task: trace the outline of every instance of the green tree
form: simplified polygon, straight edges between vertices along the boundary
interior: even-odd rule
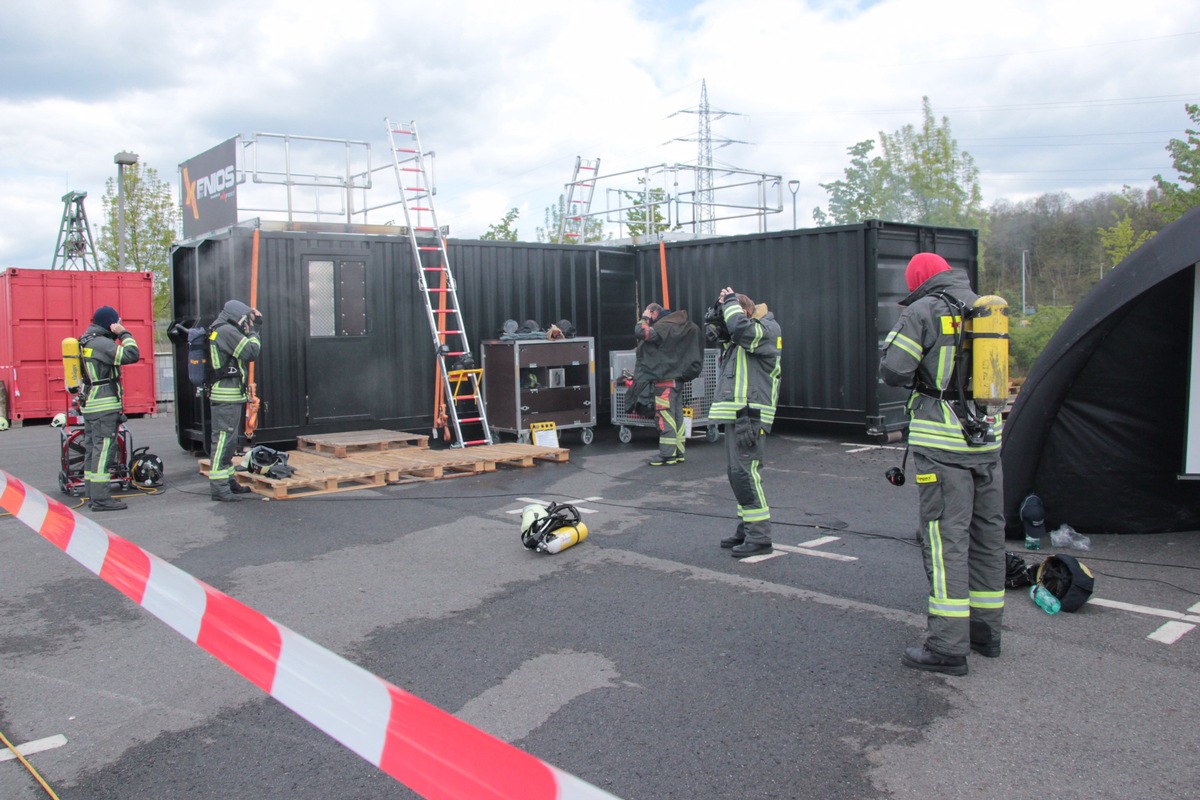
[[[845,171],[845,180],[820,185],[831,195],[828,212],[814,211],[814,218],[821,224],[845,224],[876,216],[890,221],[971,228],[985,230],[987,222],[978,170],[972,157],[960,149],[951,132],[949,118],[935,119],[929,97],[923,97],[923,123],[919,129],[910,124],[890,135],[879,132],[882,156],[869,157],[875,142],[866,139],[850,148],[851,164]]]
[[[170,319],[172,312],[170,292],[170,248],[176,237],[178,208],[172,197],[171,186],[159,178],[157,170],[141,162],[124,168],[125,263],[128,271],[150,271],[153,275],[155,319],[160,320]],[[97,243],[98,254],[104,261],[104,268],[113,271],[119,270],[120,260],[118,189],[116,178],[108,178],[102,202],[104,223]]]
[[[1179,175],[1182,182],[1188,184],[1191,188],[1183,188],[1178,183],[1165,180],[1161,175],[1155,175],[1154,180],[1162,196],[1157,206],[1168,222],[1178,218],[1191,208],[1200,205],[1200,132],[1188,127],[1186,140],[1172,139],[1166,147],[1172,158],[1173,167]],[[1200,125],[1200,105],[1186,104],[1185,109],[1190,120],[1196,125]]]
[[[624,223],[631,237],[653,235],[669,230],[678,230],[681,226],[670,227],[666,216],[663,211],[669,200],[664,189],[660,187],[649,187],[648,177],[639,177],[637,181],[642,191],[634,192],[622,192],[623,197],[633,205],[626,209]]]
[[[545,227],[537,227],[537,241],[545,243],[555,243],[578,244],[604,241],[604,221],[599,216],[589,216],[583,220],[584,226],[582,241],[577,237],[560,237],[559,233],[565,213],[566,200],[564,195],[560,194],[556,205],[546,207],[544,217]]]
[[[875,144],[874,140],[863,140],[847,149],[852,161],[845,171],[845,179],[819,184],[829,195],[829,214],[817,206],[811,214],[818,225],[850,224],[870,219],[898,220],[903,216],[900,185],[891,169],[891,164],[880,156],[870,156]]]
[[[1126,185],[1120,195],[1122,206],[1121,213],[1111,212],[1116,221],[1112,226],[1097,229],[1110,268],[1114,267],[1140,247],[1154,235],[1157,231],[1145,229],[1135,223],[1133,215],[1141,207],[1149,207],[1151,204],[1142,193]]]
[[[1019,314],[1013,314],[1013,323],[1010,329],[1010,372],[1014,378],[1027,377],[1035,361],[1051,338],[1072,310],[1071,306],[1046,306],[1039,309],[1037,313],[1026,317]]]
[[[490,225],[487,231],[480,237],[482,240],[505,241],[518,241],[518,233],[513,224],[519,216],[519,211],[515,207],[508,210],[500,222]]]

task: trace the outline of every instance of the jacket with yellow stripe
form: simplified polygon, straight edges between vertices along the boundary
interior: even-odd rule
[[[781,373],[781,328],[765,304],[758,305],[753,316],[746,316],[735,295],[731,295],[722,306],[722,313],[731,341],[723,342],[715,391],[709,414],[711,421],[734,421],[742,410],[757,414],[763,430],[769,432],[774,421]]]
[[[222,311],[210,327],[209,340],[209,368],[214,378],[209,391],[210,401],[214,403],[244,403],[247,399],[246,388],[248,379],[247,370],[249,363],[257,359],[261,347],[260,338],[252,327],[248,335],[243,333],[234,320],[227,312]]]
[[[970,445],[955,409],[960,403],[954,370],[956,358],[956,329],[962,325],[961,315],[942,295],[946,295],[970,308],[979,296],[971,290],[966,272],[952,269],[932,276],[899,303],[905,307],[895,327],[885,338],[879,373],[885,384],[914,389],[908,403],[910,422],[908,440],[913,447],[963,454],[997,454],[1001,447],[1001,422],[998,415],[995,425],[995,441],[977,446]],[[967,403],[973,402],[968,393]]]
[[[140,358],[140,350],[132,335],[126,331],[115,337],[106,329],[92,323],[80,338],[83,379],[81,410],[85,417],[122,411],[123,392],[121,384],[121,366],[137,362]]]

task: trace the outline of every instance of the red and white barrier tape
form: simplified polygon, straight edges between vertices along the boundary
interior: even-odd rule
[[[514,800],[615,798],[609,794],[482,731],[374,675],[164,561],[0,470],[0,506],[142,607],[334,739],[424,797],[434,800]]]

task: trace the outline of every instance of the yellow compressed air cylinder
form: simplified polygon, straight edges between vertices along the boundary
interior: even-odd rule
[[[540,549],[547,553],[558,553],[586,539],[588,534],[587,526],[582,522],[561,527],[555,530]]]
[[[82,380],[82,371],[80,341],[73,337],[63,338],[61,345],[65,385],[68,391],[75,391],[80,387]]]
[[[985,407],[991,414],[1003,410],[1008,398],[1009,330],[1009,308],[1007,302],[999,296],[987,295],[978,298],[974,304],[967,326],[972,355],[972,393],[976,404]]]

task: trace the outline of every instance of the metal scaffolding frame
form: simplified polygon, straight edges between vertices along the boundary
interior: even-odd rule
[[[257,132],[238,136],[237,184],[243,186],[282,187],[282,196],[267,193],[245,205],[239,202],[239,212],[285,214],[289,224],[298,218],[320,222],[335,216],[348,224],[368,224],[370,212],[402,205],[402,198],[387,191],[388,181],[375,182],[375,173],[394,170],[391,160],[377,166],[372,163],[372,145],[368,141]],[[424,153],[432,186],[431,191],[436,194],[435,152]]]
[[[766,215],[783,212],[782,176],[727,167],[704,167],[679,163],[657,165],[597,176],[593,180],[598,184],[638,177],[632,188],[621,186],[604,186],[604,207],[591,210],[584,217],[601,217],[604,222],[619,225],[619,239],[624,239],[630,212],[644,212],[645,221],[634,223],[645,228],[640,236],[652,238],[674,231],[684,230],[696,236],[716,235],[712,223],[750,217],[759,218],[758,232],[766,232]],[[663,215],[662,224],[657,219],[656,209]]]

